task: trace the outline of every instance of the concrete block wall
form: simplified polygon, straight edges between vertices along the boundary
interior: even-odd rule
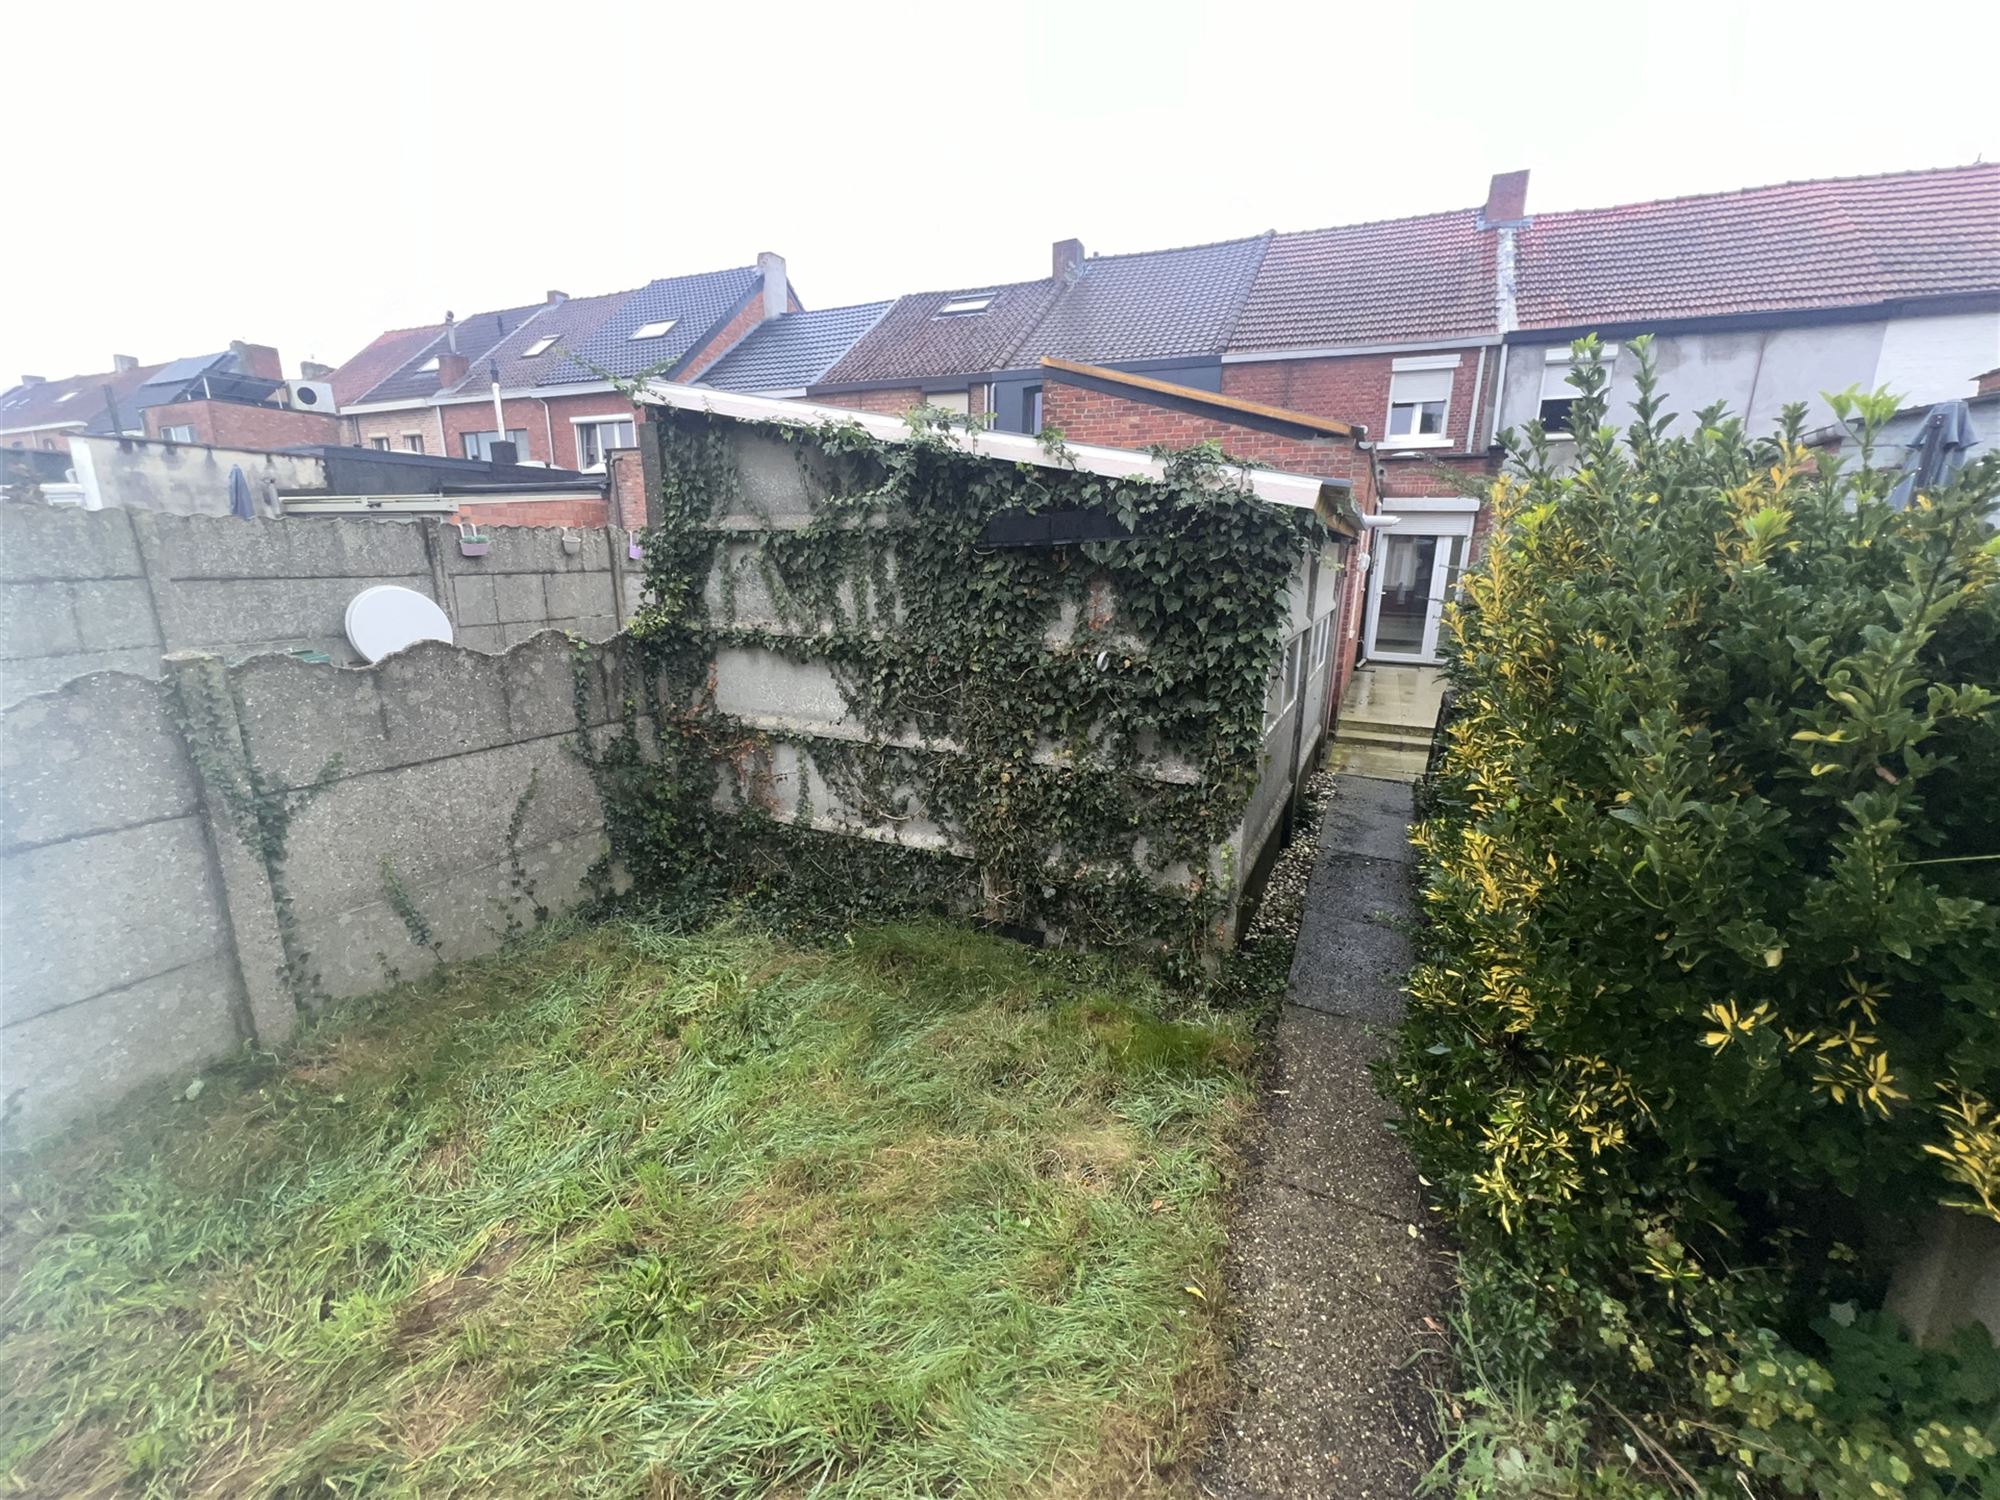
[[[494,527],[485,556],[463,556],[458,529],[440,522],[339,517],[251,520],[112,509],[92,512],[0,504],[0,702],[11,702],[85,673],[109,669],[158,676],[162,654],[183,649],[210,650],[233,658],[271,650],[314,649],[345,665],[358,662],[344,636],[344,611],[356,592],[378,582],[409,587],[437,601],[452,620],[460,644],[495,652],[550,627],[601,640],[613,635],[636,608],[640,564],[631,557],[633,536],[615,528]]]
[[[574,905],[605,847],[602,807],[577,745],[579,656],[566,638],[547,631],[498,656],[427,642],[369,668],[345,669],[267,654],[233,666],[211,653],[173,653],[167,681],[100,672],[0,709],[0,1136],[25,1139],[91,1113],[144,1083],[182,1082],[243,1043],[283,1041],[305,1009],[494,948],[510,933]],[[614,643],[581,666],[585,723],[601,739],[627,695],[628,650]],[[273,861],[244,838],[242,789],[254,785],[299,804],[285,822],[284,857]]]

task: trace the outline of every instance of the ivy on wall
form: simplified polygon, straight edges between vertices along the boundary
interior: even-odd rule
[[[1213,445],[1166,455],[1163,480],[1115,479],[1064,467],[1004,463],[964,452],[944,414],[919,410],[910,441],[887,444],[857,425],[747,424],[676,411],[653,424],[660,446],[659,523],[644,541],[648,604],[630,631],[642,662],[623,704],[626,730],[584,750],[604,796],[615,858],[649,894],[671,899],[747,892],[828,924],[919,909],[960,911],[1082,943],[1149,946],[1186,965],[1226,938],[1234,877],[1220,851],[1241,820],[1262,767],[1265,694],[1287,629],[1287,587],[1306,552],[1331,540],[1317,515],[1272,507],[1247,490]],[[751,725],[717,709],[712,684],[716,654],[735,646],[826,665],[845,696],[857,739]],[[811,514],[776,519],[748,503],[736,462],[736,434],[792,446]],[[1112,539],[1010,548],[982,540],[995,518],[1083,512],[1114,523]],[[802,773],[788,803],[773,791],[779,746],[797,751]],[[580,648],[579,723],[584,723],[595,648]],[[806,762],[831,796],[816,808]],[[751,589],[769,605],[753,614],[738,602]]]

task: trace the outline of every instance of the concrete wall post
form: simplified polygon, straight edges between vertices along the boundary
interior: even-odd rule
[[[181,732],[200,785],[206,830],[220,884],[247,1010],[237,1020],[247,1038],[269,1047],[289,1036],[299,1020],[298,1010],[285,979],[290,963],[271,869],[262,852],[248,844],[253,773],[227,671],[221,658],[210,653],[170,652],[163,660],[180,709]]]

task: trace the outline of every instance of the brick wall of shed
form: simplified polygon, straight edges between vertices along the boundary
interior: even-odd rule
[[[142,412],[147,437],[163,438],[167,427],[182,426],[193,428],[193,442],[211,446],[266,450],[298,445],[340,442],[338,418],[328,414],[221,401],[201,400],[150,407]]]

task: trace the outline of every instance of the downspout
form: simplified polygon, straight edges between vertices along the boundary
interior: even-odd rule
[[[1479,350],[1475,374],[1475,381],[1472,393],[1467,435],[1467,452],[1474,453],[1480,451],[1478,442],[1479,430],[1482,424],[1482,412],[1481,403],[1487,354],[1486,346],[1482,345]]]
[[[1500,429],[1501,405],[1504,399],[1510,345],[1505,342],[1501,343],[1493,391],[1494,405],[1488,434],[1487,447],[1497,442]]]
[[[546,451],[548,455],[547,461],[551,468],[562,467],[556,463],[553,441],[552,419],[546,398],[536,397],[544,413]]]

